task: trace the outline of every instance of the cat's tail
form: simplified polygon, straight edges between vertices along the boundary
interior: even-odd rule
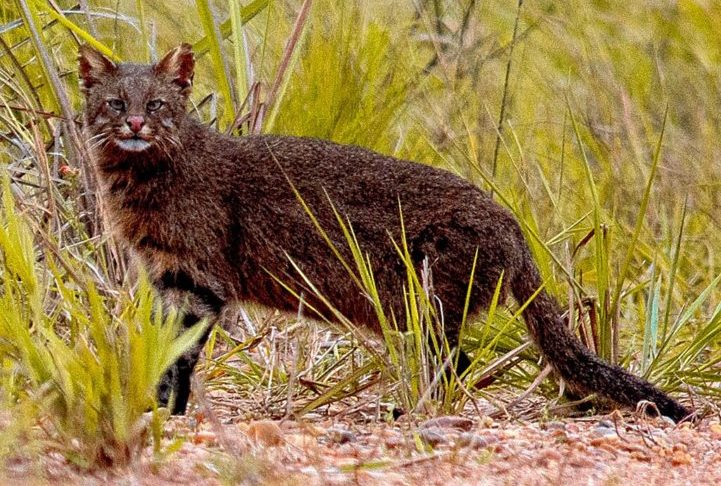
[[[639,401],[646,400],[654,403],[662,415],[666,416],[678,422],[691,415],[689,410],[645,380],[630,373],[621,367],[609,364],[587,349],[569,328],[562,316],[557,302],[543,290],[536,295],[523,312],[529,331],[544,357],[574,392],[589,393],[596,393],[625,406],[635,408]],[[520,305],[530,300],[542,284],[538,270],[528,250],[524,248],[522,271],[518,272],[510,283],[512,293]],[[653,415],[652,406],[647,411]]]

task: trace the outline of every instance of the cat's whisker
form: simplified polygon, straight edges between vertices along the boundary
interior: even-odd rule
[[[95,142],[89,145],[88,148],[91,152],[106,145],[109,141],[109,136],[105,136],[105,137],[95,140]]]
[[[89,142],[90,142],[105,135],[105,133],[101,132],[89,137],[84,141]]]
[[[101,133],[85,141],[91,145],[101,142],[108,139],[109,135],[109,134],[105,133]]]
[[[173,159],[168,150],[167,146],[164,142],[158,141],[156,142],[158,146],[162,151],[168,159],[172,164]]]
[[[167,158],[167,162],[171,164],[174,168],[176,165],[175,159],[179,157],[183,158],[184,156],[181,151],[174,152],[172,155],[167,144],[168,138],[156,138],[155,142],[158,148],[164,153]]]
[[[102,139],[93,144],[88,146],[89,151],[93,151],[103,146],[107,141],[107,139]]]
[[[163,139],[171,143],[178,151],[182,152],[184,148],[183,144],[177,136],[171,134]]]
[[[102,132],[86,139],[85,142],[88,146],[92,146],[98,139],[107,138],[107,134],[103,132]]]
[[[170,134],[156,140],[156,142],[163,151],[172,165],[176,166],[175,159],[179,158],[185,162],[185,152],[183,144],[177,136]],[[173,147],[172,155],[169,145]]]

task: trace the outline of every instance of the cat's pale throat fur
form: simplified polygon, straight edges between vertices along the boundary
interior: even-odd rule
[[[456,347],[474,255],[478,253],[469,311],[477,312],[489,305],[501,276],[503,298],[509,292],[520,304],[529,301],[543,283],[520,228],[510,213],[472,184],[448,172],[355,147],[315,139],[284,136],[225,136],[205,126],[185,112],[193,78],[194,60],[190,45],[184,44],[170,51],[158,64],[116,64],[87,45],[80,50],[79,75],[85,98],[84,129],[95,159],[101,194],[111,229],[140,260],[167,305],[183,305],[188,327],[205,316],[216,317],[228,302],[251,301],[289,311],[297,310],[298,301],[271,274],[302,291],[302,282],[290,258],[332,304],[355,323],[378,332],[379,325],[371,305],[316,228],[291,187],[290,180],[346,261],[353,259],[332,207],[350,222],[363,252],[369,253],[381,299],[397,317],[405,314],[402,291],[407,272],[392,242],[401,240],[399,201],[402,208],[406,241],[415,265],[420,269],[425,258],[431,264],[434,299],[441,303],[447,340]],[[559,304],[542,289],[522,312],[531,335],[546,360],[576,394],[597,393],[623,406],[634,407],[642,400],[653,402],[661,413],[677,421],[691,415],[686,408],[648,382],[615,365],[607,364],[582,345],[563,319]],[[203,342],[199,343],[168,371],[159,389],[159,402],[164,405],[174,395],[173,413],[184,413],[190,392],[190,378]],[[322,313],[328,308],[305,293],[313,307]],[[460,354],[460,367],[468,365],[467,356]]]

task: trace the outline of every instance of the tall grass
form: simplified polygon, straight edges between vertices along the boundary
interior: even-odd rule
[[[565,302],[584,342],[597,352],[650,378],[670,391],[706,397],[718,396],[720,244],[717,240],[721,143],[721,94],[715,74],[721,51],[715,26],[721,21],[721,8],[714,3],[542,2],[468,1],[333,2],[329,0],[158,3],[142,1],[90,2],[86,13],[71,3],[18,0],[0,5],[0,162],[9,176],[5,212],[2,287],[8,306],[20,302],[12,327],[27,343],[12,352],[2,347],[3,383],[18,396],[39,393],[54,405],[39,412],[58,417],[57,433],[80,435],[72,419],[82,408],[105,435],[77,457],[125,456],[109,443],[128,444],[147,395],[122,412],[116,405],[130,379],[141,379],[146,390],[183,341],[151,354],[144,341],[172,329],[152,320],[145,286],[130,300],[126,262],[102,226],[102,213],[96,209],[92,171],[78,137],[77,44],[86,41],[120,60],[148,60],[184,40],[193,43],[197,56],[193,112],[204,121],[237,134],[268,132],[319,136],[446,168],[486,188],[519,219],[545,280],[547,290]],[[435,343],[441,361],[416,360],[428,349],[422,328],[438,318],[425,300],[422,275],[408,275],[408,317],[412,333],[400,337],[388,315],[384,355],[362,335],[312,341],[309,353],[281,353],[276,339],[256,339],[253,328],[239,343],[222,331],[215,337],[230,346],[209,369],[210,385],[249,390],[263,387],[290,404],[283,413],[305,413],[374,386],[379,395],[392,395],[404,408],[452,411],[465,390],[432,382],[444,360],[443,343]],[[469,316],[463,344],[475,359],[473,380],[524,390],[531,385],[538,369],[537,354],[527,347],[518,308],[499,302],[483,316]],[[284,332],[273,331],[276,321],[250,308],[246,324],[268,323],[268,334],[296,339],[288,347],[298,350],[312,326],[299,317]],[[357,248],[349,272],[372,297],[372,264],[365,255],[373,249]],[[50,343],[64,353],[97,363],[73,374],[41,355]],[[152,361],[143,377],[133,375],[121,358],[136,352]],[[8,190],[20,205],[22,216],[9,209]],[[353,247],[352,227],[346,243]]]

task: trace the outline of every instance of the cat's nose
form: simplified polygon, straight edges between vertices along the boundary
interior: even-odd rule
[[[140,115],[132,115],[127,117],[126,122],[128,126],[133,133],[137,133],[143,128],[144,124],[144,117]]]

